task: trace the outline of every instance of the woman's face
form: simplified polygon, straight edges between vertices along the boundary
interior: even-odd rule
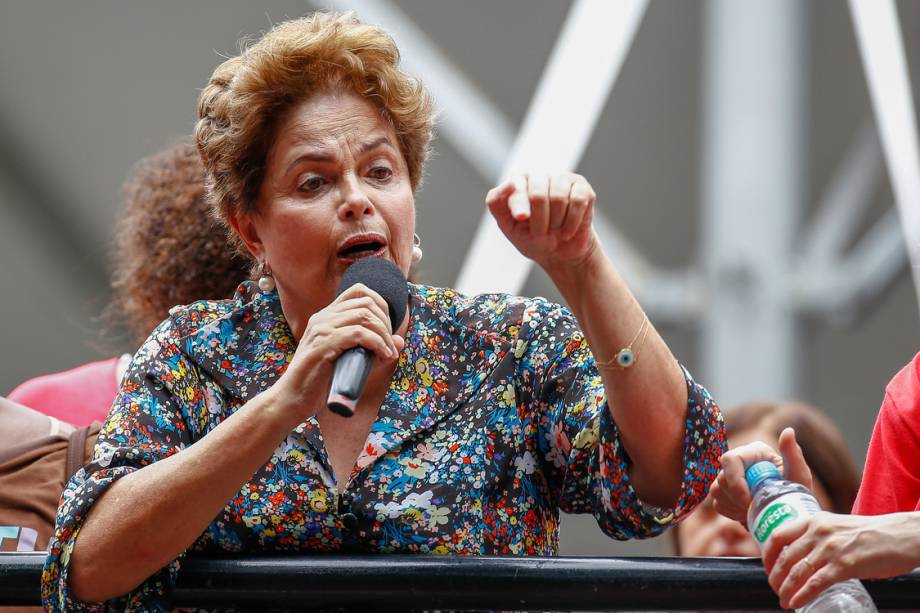
[[[679,524],[677,538],[679,545],[680,555],[691,557],[709,556],[718,557],[730,556],[751,557],[760,557],[760,552],[754,539],[740,523],[718,514],[713,507],[711,497],[707,497],[699,507]],[[730,449],[755,441],[762,441],[778,449],[778,441],[771,431],[761,427],[756,427],[735,434],[727,440]],[[829,509],[830,499],[823,487],[816,480],[815,485],[816,497],[823,508]]]
[[[266,161],[266,170],[255,213],[236,216],[234,224],[254,255],[270,264],[288,323],[299,338],[310,316],[332,301],[345,268],[361,257],[380,257],[392,261],[407,275],[410,267],[415,222],[414,199],[406,164],[392,127],[372,103],[352,93],[330,92],[314,96],[292,108],[278,124]]]

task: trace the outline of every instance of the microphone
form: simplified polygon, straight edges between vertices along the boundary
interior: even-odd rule
[[[359,260],[346,269],[337,291],[337,296],[356,283],[363,284],[380,295],[387,303],[390,321],[394,331],[400,326],[406,314],[408,295],[407,281],[397,266],[391,262],[380,258],[368,257]],[[362,393],[375,356],[372,351],[358,346],[344,352],[337,358],[327,404],[329,410],[344,417],[351,417]]]

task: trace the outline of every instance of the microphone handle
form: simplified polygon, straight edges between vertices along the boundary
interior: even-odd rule
[[[362,347],[355,347],[344,352],[340,355],[335,364],[333,377],[327,404],[329,410],[344,417],[350,417],[354,414],[357,403],[362,393],[375,356],[372,352]]]

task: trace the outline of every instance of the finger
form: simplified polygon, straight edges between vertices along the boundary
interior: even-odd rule
[[[338,336],[340,330],[357,326],[376,334],[387,348],[385,357],[396,357],[398,352],[387,324],[375,316],[371,315],[369,310],[362,309],[335,314],[328,324],[332,329],[329,333],[330,336]]]
[[[361,325],[349,325],[337,329],[337,333],[330,337],[338,357],[345,351],[356,346],[360,346],[372,352],[380,359],[389,361],[398,356],[390,347],[387,341],[392,342],[390,338],[385,341],[381,335]]]
[[[732,495],[729,488],[725,487],[726,479],[724,473],[720,473],[712,487],[710,492],[713,497],[713,508],[720,514],[728,518],[744,523],[745,519],[747,506],[744,503],[743,499],[739,502],[736,495]]]
[[[545,175],[530,175],[528,178],[528,196],[530,203],[531,210],[530,225],[530,232],[532,236],[545,236],[549,228],[549,178]]]
[[[811,579],[824,565],[821,563],[812,561],[808,556],[800,559],[793,565],[781,584],[774,588],[781,602],[787,605],[790,599],[808,583]]]
[[[784,606],[788,608],[799,608],[812,601],[822,592],[832,585],[846,579],[835,564],[826,564],[815,571],[799,590],[798,590],[789,598]]]
[[[340,303],[353,298],[364,296],[371,298],[380,308],[383,312],[387,314],[387,321],[390,319],[388,318],[389,308],[385,300],[378,293],[361,283],[355,283],[340,294],[332,304]]]
[[[489,191],[486,196],[485,200],[486,204],[490,206],[494,203],[506,200],[510,194],[514,191],[515,187],[514,181],[512,179],[508,179],[503,182]]]
[[[762,554],[764,569],[771,578],[776,575],[777,579],[776,586],[780,585],[791,566],[810,551],[809,540],[800,538],[805,534],[810,524],[807,520],[796,520],[783,525],[775,530],[767,541]],[[790,549],[795,542],[799,545]]]
[[[330,311],[334,313],[339,313],[357,309],[369,309],[378,317],[389,326],[391,326],[389,319],[389,307],[385,303],[382,305],[371,296],[363,295],[359,295],[331,305]]]
[[[797,442],[793,428],[787,427],[781,433],[779,439],[779,448],[784,461],[784,479],[802,484],[811,490],[813,487],[813,480],[810,468],[808,466],[801,448]]]
[[[718,507],[719,511],[732,519],[745,522],[746,510],[750,506],[751,498],[745,477],[745,472],[748,467],[757,461],[768,460],[781,464],[781,457],[770,447],[759,440],[739,447],[723,454],[721,458],[722,470],[717,478],[720,483],[720,495]]]
[[[376,310],[376,304],[374,308],[369,308],[365,306],[361,306],[335,313],[332,317],[331,323],[336,327],[342,327],[348,325],[361,325],[376,332],[386,339],[389,344],[393,344],[389,341],[393,334],[390,326],[388,316],[383,316]]]
[[[587,222],[589,225],[593,215],[593,208],[596,197],[593,190],[588,183],[583,178],[573,183],[569,199],[569,207],[563,229],[563,238],[570,239],[574,237],[583,227]]]
[[[353,323],[361,323],[373,326],[388,338],[392,333],[392,327],[387,310],[383,310],[370,296],[360,296],[332,305],[321,311],[319,317],[311,318],[310,326],[325,322],[334,328]]]
[[[549,230],[552,232],[557,231],[562,227],[566,217],[569,206],[569,197],[573,183],[571,175],[565,174],[557,174],[550,179],[549,188]]]
[[[530,201],[528,195],[528,184],[527,177],[522,175],[513,180],[514,190],[507,198],[508,208],[513,219],[517,221],[525,221],[531,218],[531,210]]]

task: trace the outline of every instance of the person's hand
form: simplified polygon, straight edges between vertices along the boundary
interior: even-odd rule
[[[533,173],[519,176],[508,180],[489,191],[485,201],[502,232],[521,253],[547,269],[554,266],[567,265],[576,266],[587,258],[597,246],[597,238],[592,228],[593,213],[596,196],[593,189],[584,177],[571,173],[549,175]]]
[[[274,394],[280,394],[286,405],[296,407],[301,418],[314,414],[319,407],[323,406],[337,358],[345,351],[358,345],[374,353],[379,363],[390,363],[397,359],[404,344],[403,337],[393,334],[386,301],[374,291],[359,283],[348,288],[326,307],[311,316],[289,366],[273,387]]]
[[[771,587],[776,591],[784,608],[798,608],[809,602],[831,585],[851,578],[883,578],[903,574],[920,565],[920,518],[917,513],[899,513],[872,517],[834,514],[823,512],[811,517],[784,524],[776,529],[768,540],[763,559]]]
[[[721,514],[746,525],[747,512],[752,500],[745,478],[745,471],[754,463],[765,460],[773,462],[783,473],[785,479],[794,482],[799,483],[812,490],[813,485],[811,472],[805,461],[803,453],[797,442],[792,428],[786,428],[781,434],[779,440],[779,453],[767,444],[757,441],[735,448],[722,455],[721,459],[722,469],[710,489],[715,509]]]

